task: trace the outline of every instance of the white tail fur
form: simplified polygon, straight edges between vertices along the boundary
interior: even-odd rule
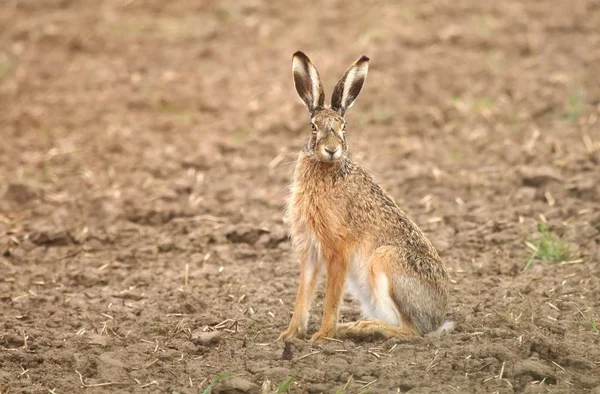
[[[455,327],[455,323],[453,321],[449,321],[447,320],[434,332],[437,334],[441,334],[444,332],[451,332],[453,331]]]

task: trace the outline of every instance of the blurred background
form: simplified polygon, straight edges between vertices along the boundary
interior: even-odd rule
[[[479,390],[487,376],[498,376],[502,361],[484,361],[456,374],[449,370],[453,355],[462,360],[461,339],[451,338],[444,344],[451,354],[437,381],[420,375],[434,356],[417,343],[404,346],[416,365],[370,363],[374,357],[350,344],[338,374],[324,376],[310,369],[312,359],[284,366],[275,358],[266,370],[239,349],[242,338],[269,344],[287,324],[299,272],[282,221],[287,188],[296,155],[310,131],[308,116],[292,85],[291,60],[293,52],[303,50],[319,68],[328,102],[334,85],[351,63],[364,54],[371,58],[368,78],[359,98],[347,114],[349,147],[356,160],[364,164],[428,235],[448,265],[453,277],[452,315],[463,333],[501,327],[516,337],[528,330],[552,343],[572,342],[554,353],[583,358],[597,369],[599,354],[583,356],[589,341],[598,340],[594,308],[598,306],[598,266],[600,219],[600,126],[600,3],[590,0],[564,2],[544,1],[326,1],[320,2],[104,0],[4,0],[0,6],[0,310],[7,319],[0,345],[21,350],[0,354],[0,387],[60,387],[68,391],[81,384],[73,368],[82,373],[85,384],[128,381],[130,393],[153,381],[149,389],[198,390],[226,367],[256,386],[294,375],[296,390],[324,390],[347,383],[349,375],[363,382],[379,379],[372,392],[389,392],[398,379],[415,382],[412,387],[468,387]],[[569,245],[569,252],[556,261],[575,261],[550,274],[538,265],[520,274],[539,238],[540,220]],[[84,356],[57,356],[51,364],[33,366],[30,344],[48,352],[67,339],[69,352],[91,351]],[[530,290],[529,300],[515,296],[535,279],[542,290],[559,287],[582,295],[581,303],[571,304],[558,293]],[[221,332],[226,328],[218,353],[206,343],[190,345],[195,330]],[[581,375],[552,375],[554,380],[592,389],[597,383],[583,366]],[[543,378],[516,368],[506,375],[516,389]],[[506,338],[504,360],[530,357]],[[272,344],[251,350],[266,359],[282,350]],[[131,371],[125,365],[147,365],[159,347],[164,357],[144,370]],[[342,315],[358,319],[358,308],[349,301]],[[504,340],[485,332],[478,347]],[[485,390],[508,389],[508,385],[496,378]],[[532,315],[525,328],[516,317]],[[535,322],[538,313],[551,328]],[[317,301],[313,329],[321,312]],[[180,355],[185,362],[169,366]],[[541,360],[545,372],[552,362]],[[97,361],[108,347],[112,353]],[[173,376],[160,372],[170,366]],[[352,369],[355,362],[367,369]]]

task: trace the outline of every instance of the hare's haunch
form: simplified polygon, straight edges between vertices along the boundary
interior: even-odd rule
[[[334,88],[330,107],[325,107],[323,89],[317,69],[304,53],[296,52],[293,57],[293,74],[296,90],[310,113],[312,132],[298,158],[294,173],[287,213],[293,245],[301,264],[300,280],[292,320],[279,339],[306,336],[310,305],[316,289],[318,275],[324,267],[327,275],[322,328],[312,336],[312,341],[324,337],[356,337],[374,335],[392,336],[421,335],[433,331],[451,329],[453,323],[445,322],[448,292],[448,276],[444,265],[435,249],[417,226],[395,203],[364,169],[349,157],[344,114],[351,107],[361,90],[367,75],[369,59],[363,56],[350,67]],[[338,311],[345,286],[361,305],[365,320],[338,325]]]

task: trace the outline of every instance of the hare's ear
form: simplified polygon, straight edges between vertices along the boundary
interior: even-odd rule
[[[307,107],[310,113],[312,114],[319,108],[323,106],[324,102],[324,95],[323,88],[317,69],[308,57],[303,52],[299,51],[293,54],[293,63],[292,67],[294,81],[297,92]]]
[[[351,107],[361,90],[367,75],[368,70],[369,58],[365,56],[363,56],[350,67],[336,85],[333,92],[332,97],[331,107],[342,115]]]

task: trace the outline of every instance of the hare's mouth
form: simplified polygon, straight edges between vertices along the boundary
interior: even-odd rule
[[[337,147],[333,148],[322,147],[319,151],[319,155],[323,161],[335,161],[341,158],[342,154],[342,150],[341,147]]]

